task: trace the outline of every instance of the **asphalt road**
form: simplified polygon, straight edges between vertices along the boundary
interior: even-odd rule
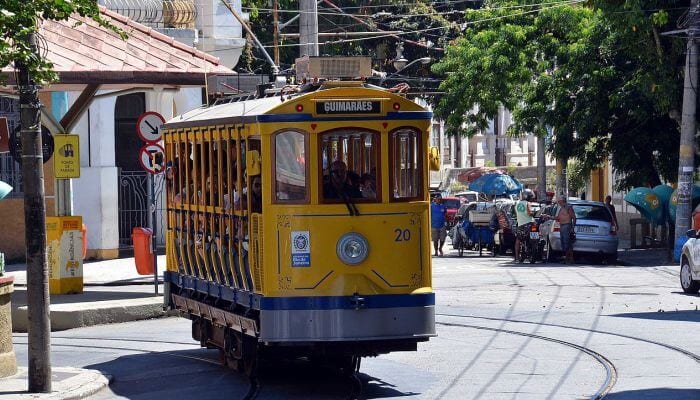
[[[419,352],[391,354],[364,360],[358,377],[362,383],[361,399],[409,398],[420,399],[583,399],[607,394],[605,399],[700,399],[700,297],[684,295],[679,288],[677,267],[538,264],[514,264],[507,258],[478,257],[471,253],[460,259],[451,250],[447,257],[433,258],[434,285],[437,298],[437,337],[419,346]],[[112,386],[92,399],[237,399],[244,398],[252,386],[246,378],[217,364],[218,352],[199,348],[190,338],[190,324],[186,319],[171,318],[55,332],[52,339],[54,365],[100,369],[113,376]],[[298,361],[263,366],[256,398],[261,399],[346,399],[358,384],[325,368]],[[13,336],[20,361],[26,359],[26,334]]]

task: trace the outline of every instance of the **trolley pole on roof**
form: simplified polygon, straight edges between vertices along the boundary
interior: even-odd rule
[[[23,178],[26,254],[28,309],[29,324],[28,329],[28,388],[30,393],[51,393],[50,328],[49,308],[50,300],[46,246],[45,199],[40,115],[40,102],[38,96],[38,87],[30,76],[27,64],[15,62],[19,77],[17,84],[19,92],[20,104],[22,158],[22,174]],[[28,44],[35,56],[39,58],[35,34],[30,32],[27,36]]]
[[[273,34],[274,56],[274,61],[277,66],[280,62],[279,57],[279,37],[278,14],[278,0],[273,0]]]
[[[696,121],[696,109],[698,69],[698,45],[694,36],[700,31],[700,13],[698,0],[691,0],[688,17],[689,24],[687,29],[688,37],[684,83],[680,145],[679,154],[677,205],[675,228],[675,240],[684,235],[689,228],[690,230],[691,200],[694,168]]]

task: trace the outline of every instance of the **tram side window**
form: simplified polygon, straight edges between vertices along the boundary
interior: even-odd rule
[[[345,198],[361,202],[379,202],[381,192],[378,170],[379,162],[379,134],[372,131],[348,128],[327,132],[322,135],[321,152],[320,160],[322,173],[322,200],[328,202],[343,202]]]
[[[308,196],[306,160],[306,134],[296,131],[284,131],[274,135],[275,157],[275,201],[280,203],[289,202],[299,203],[302,202],[308,202]]]
[[[422,194],[422,162],[421,137],[419,131],[404,128],[395,131],[390,134],[390,161],[392,165],[390,174],[392,199],[400,201],[403,200],[415,200],[421,198]]]

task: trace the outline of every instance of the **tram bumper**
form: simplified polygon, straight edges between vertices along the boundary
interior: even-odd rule
[[[414,342],[423,341],[435,335],[435,311],[433,293],[419,295],[384,295],[360,297],[356,296],[332,298],[327,297],[309,298],[287,298],[272,305],[264,303],[260,315],[260,340],[266,342],[287,343],[308,342],[383,341],[406,340]],[[407,303],[402,306],[396,303]]]

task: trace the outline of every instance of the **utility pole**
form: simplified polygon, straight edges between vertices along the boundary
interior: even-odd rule
[[[696,130],[696,96],[698,73],[698,46],[695,39],[695,35],[700,27],[700,14],[698,8],[698,0],[691,0],[688,19],[689,23],[687,30],[688,36],[682,110],[681,135],[680,139],[679,158],[675,239],[683,236],[690,227],[691,199],[693,180],[695,145],[694,141]]]
[[[19,77],[18,85],[20,101],[22,157],[22,170],[24,189],[25,232],[27,276],[28,310],[29,327],[28,332],[28,388],[30,393],[51,392],[50,331],[48,269],[47,265],[44,184],[40,108],[38,88],[30,76],[27,65],[17,61],[16,66]],[[38,53],[35,34],[30,32],[26,38],[36,58],[40,57]]]
[[[538,200],[546,200],[546,155],[545,151],[546,143],[544,136],[537,136],[537,182]]]
[[[279,53],[279,37],[278,14],[278,0],[273,0],[273,35],[274,57],[274,61],[276,65],[280,66]]]
[[[300,39],[300,57],[307,56],[319,56],[318,35],[318,9],[317,0],[299,0],[300,22],[299,21]]]

